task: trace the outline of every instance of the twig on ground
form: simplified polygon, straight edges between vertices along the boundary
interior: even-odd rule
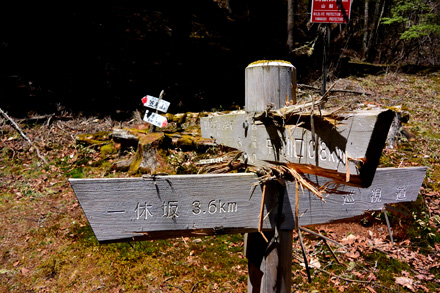
[[[302,236],[301,231],[300,229],[297,230],[299,238],[302,251],[304,262],[308,279],[309,284],[310,283],[312,282],[311,278],[310,271],[307,258],[307,253],[304,245]]]
[[[313,231],[305,228],[303,227],[299,227],[301,230],[308,233],[329,241],[339,246],[345,247],[344,245],[332,239],[320,234]]]
[[[334,89],[330,89],[326,92],[335,92],[350,93],[364,95],[371,95],[371,93],[358,91],[352,90]],[[310,89],[315,90],[313,91],[321,92],[322,89],[312,86],[304,84],[297,84],[299,88],[300,87]]]
[[[191,291],[191,293],[194,292],[198,285],[204,281],[200,281],[196,283],[195,283],[191,289],[190,293]]]
[[[343,277],[339,275],[337,275],[333,273],[316,267],[313,268],[315,269],[328,274],[331,276],[333,276],[345,281],[349,282],[364,283],[370,283],[373,281],[356,280]]]
[[[41,155],[38,148],[23,132],[19,126],[12,118],[8,116],[6,112],[4,112],[0,107],[0,112],[12,125],[19,133],[30,145],[34,147],[35,150],[38,157],[42,160],[45,165],[49,165],[48,163],[42,155],[41,157]]]

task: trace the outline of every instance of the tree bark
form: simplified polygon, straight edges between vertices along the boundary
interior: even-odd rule
[[[368,53],[368,48],[369,28],[369,0],[365,0],[364,7],[364,18],[363,37],[362,45],[363,51],[362,49],[363,55],[363,59],[366,60]]]
[[[294,36],[293,36],[295,28],[295,5],[296,0],[289,0],[287,2],[288,4],[287,8],[288,12],[287,17],[287,44],[288,52],[290,53],[293,51],[294,47]]]
[[[376,47],[377,43],[378,35],[378,29],[381,17],[383,13],[384,9],[385,1],[383,0],[378,0],[376,3],[374,13],[372,17],[372,21],[370,23],[368,31],[369,31],[368,36],[367,45],[366,43],[367,48],[365,56],[365,60],[369,62],[373,62],[376,57],[377,51]]]

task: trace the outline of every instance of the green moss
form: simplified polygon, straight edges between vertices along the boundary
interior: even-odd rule
[[[133,175],[137,173],[139,169],[140,165],[142,161],[143,155],[142,157],[143,152],[139,150],[139,147],[138,150],[131,163],[128,172],[128,174]]]
[[[166,115],[167,119],[169,123],[174,122],[178,124],[180,124],[184,123],[187,115],[186,113],[171,114],[169,113],[167,114]]]
[[[396,106],[383,106],[384,108],[389,109],[395,112],[398,112],[409,111],[408,107],[404,105],[398,105]]]
[[[66,174],[67,177],[70,178],[84,178],[86,177],[85,172],[83,167],[77,167],[79,168],[74,168],[74,169],[67,173]]]
[[[284,63],[289,65],[293,65],[290,62],[282,60],[260,60],[253,62],[248,65],[248,66],[260,64],[264,65],[265,64],[271,62],[275,62]]]
[[[194,137],[190,135],[182,135],[182,136],[179,140],[179,145],[182,146],[192,146],[194,141]]]
[[[106,157],[117,152],[115,148],[113,143],[111,143],[101,146],[100,150],[101,154],[101,157]]]
[[[394,282],[394,276],[402,272],[403,270],[407,271],[411,271],[411,267],[406,263],[400,261],[394,258],[389,257],[383,252],[377,251],[365,256],[365,260],[371,263],[377,263],[378,270],[379,268],[382,273],[377,275],[379,280],[383,282]]]
[[[123,129],[134,135],[141,134],[148,134],[150,130],[149,128],[145,129],[128,128],[125,128]]]
[[[99,145],[105,143],[109,143],[110,141],[110,133],[106,131],[102,131],[92,134],[86,133],[77,135],[76,139],[76,143],[82,145]]]
[[[159,156],[156,151],[150,152],[151,149],[157,149],[166,147],[167,143],[165,140],[166,137],[168,139],[163,132],[154,132],[142,136],[139,141],[139,143],[136,154],[131,163],[129,169],[128,173],[132,175],[139,173],[150,173],[151,171],[144,168],[141,170],[140,168],[145,155],[147,152],[151,154],[154,153]],[[159,162],[161,158],[157,158]]]
[[[162,132],[151,132],[153,133],[146,134],[141,136],[139,141],[139,145],[146,145],[155,143],[156,144],[160,144],[164,136],[164,133]]]

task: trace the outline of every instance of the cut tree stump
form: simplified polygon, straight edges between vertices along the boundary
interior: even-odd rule
[[[170,140],[164,133],[160,132],[152,132],[154,133],[144,134],[139,138],[139,140],[136,153],[130,165],[128,173],[130,174],[143,173],[153,174],[157,172],[159,168],[163,168],[165,164],[158,151],[161,148],[165,148],[170,144]]]
[[[166,172],[171,170],[171,166],[167,164],[165,159],[159,150],[180,149],[184,151],[199,150],[204,150],[215,145],[214,140],[202,138],[200,134],[200,128],[191,125],[180,132],[159,132],[147,133],[147,130],[141,130],[133,128],[118,129],[114,128],[111,136],[114,142],[120,144],[120,153],[122,154],[126,151],[131,149],[136,152],[133,157],[120,160],[113,164],[112,168],[117,170],[124,171],[128,170],[129,174],[144,173],[153,174]],[[186,117],[193,120],[197,113],[190,113],[193,115],[185,114],[180,116],[176,115],[180,121],[185,121],[184,118]],[[83,135],[86,137],[94,137],[91,135]],[[194,122],[187,122],[189,124]]]

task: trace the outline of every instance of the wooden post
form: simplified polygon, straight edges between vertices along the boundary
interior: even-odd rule
[[[251,63],[245,70],[245,110],[248,112],[258,112],[265,111],[268,105],[273,104],[275,110],[285,106],[286,100],[293,104],[296,103],[296,69],[291,63],[284,61],[271,61],[264,60]]]
[[[279,224],[275,232],[265,234],[269,240],[268,244],[259,233],[250,233],[245,236],[245,254],[248,259],[248,268],[249,272],[248,283],[248,292],[291,292],[291,282],[292,247],[293,231],[283,231],[279,229]],[[288,62],[282,61],[267,61],[263,60],[252,63],[245,69],[245,110],[248,112],[258,112],[265,111],[270,104],[275,109],[284,107],[287,103],[292,104],[296,103],[296,71],[294,66]],[[277,183],[268,187],[267,196],[272,197],[284,198],[286,188]],[[278,223],[281,224],[283,219],[278,219]]]

